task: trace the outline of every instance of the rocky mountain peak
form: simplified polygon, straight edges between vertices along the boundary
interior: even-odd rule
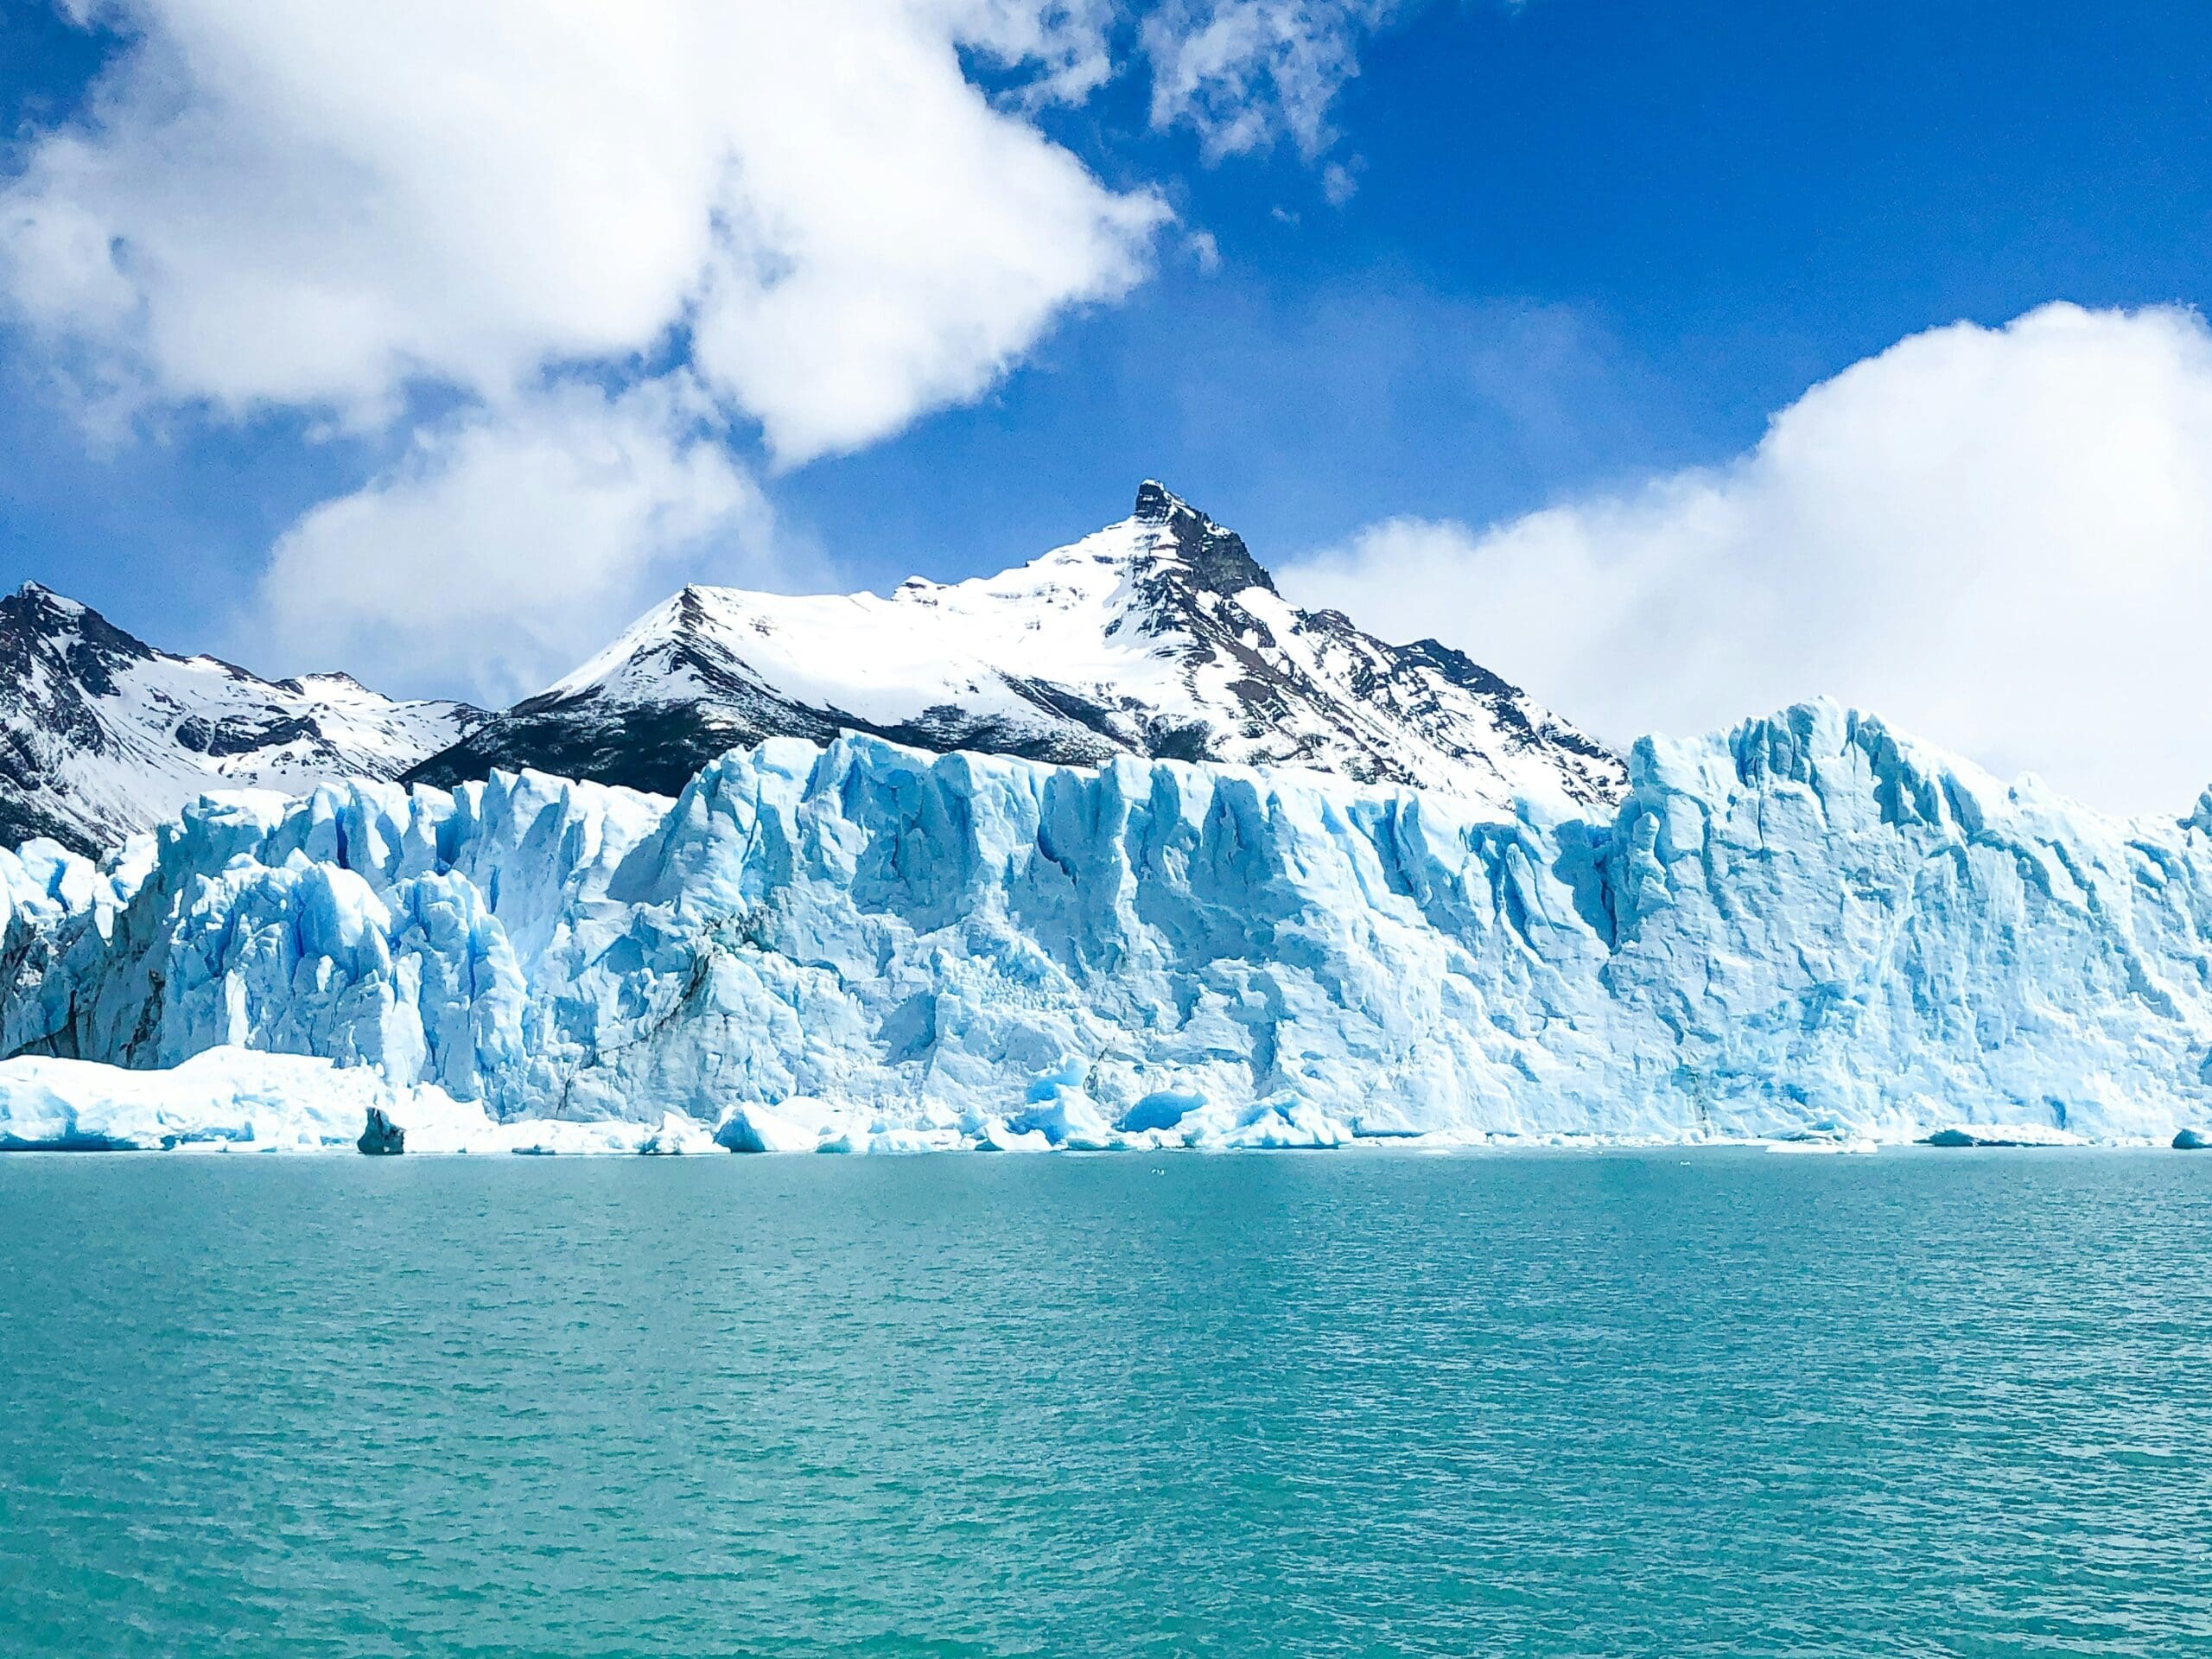
[[[34,580],[25,580],[4,600],[0,600],[0,608],[22,612],[34,607],[48,608],[75,602],[63,600],[61,596]]]
[[[654,608],[571,674],[416,766],[410,779],[441,785],[522,767],[671,792],[723,752],[775,735],[822,741],[856,731],[928,750],[970,750],[1091,766],[1121,755],[1294,766],[1367,781],[1433,786],[1507,809],[1524,792],[1600,808],[1618,797],[1624,774],[1618,757],[1458,652],[1428,640],[1402,647],[1372,638],[1335,613],[1306,613],[1285,601],[1240,536],[1150,480],[1138,490],[1132,515],[1011,569],[950,584],[912,576],[891,594],[781,595],[723,588],[687,588]]]
[[[111,846],[210,788],[297,790],[343,777],[400,778],[442,785],[518,767],[672,793],[724,752],[776,735],[825,741],[855,731],[933,751],[969,750],[1090,766],[1122,755],[1296,767],[1371,782],[1435,787],[1507,810],[1526,793],[1602,810],[1622,792],[1619,758],[1460,653],[1431,640],[1396,645],[1366,634],[1338,613],[1301,611],[1284,599],[1241,537],[1153,480],[1138,489],[1133,515],[1005,572],[946,584],[914,577],[893,594],[782,595],[690,585],[654,607],[591,659],[543,691],[493,717],[453,703],[397,703],[334,675],[271,682],[207,656],[179,658],[140,642],[88,609],[33,583],[0,600],[0,842],[47,834],[87,850]]]
[[[94,631],[129,639],[84,604],[58,594],[35,582],[27,581],[0,601],[0,620],[12,634],[23,635],[35,632],[51,636],[83,632],[89,624]]]
[[[1132,518],[1141,525],[1160,527],[1172,537],[1180,558],[1192,572],[1193,585],[1198,591],[1231,595],[1254,587],[1276,592],[1271,575],[1250,554],[1243,539],[1154,480],[1147,480],[1139,486]]]
[[[329,779],[393,776],[465,734],[482,717],[479,711],[448,702],[394,702],[335,675],[270,683],[210,656],[179,657],[159,650],[111,623],[96,610],[31,582],[0,599],[0,844],[46,836],[82,852],[98,853],[170,816],[192,798],[211,790],[260,786],[295,791]]]

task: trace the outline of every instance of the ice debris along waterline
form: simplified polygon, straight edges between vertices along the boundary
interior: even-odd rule
[[[0,1064],[0,1140],[10,1145],[353,1144],[375,1103],[419,1147],[538,1142],[848,1150],[1333,1144],[1367,1137],[1909,1140],[1977,1123],[2088,1140],[2170,1139],[2212,1116],[2212,802],[2185,821],[2103,817],[2027,781],[2011,786],[1833,704],[1813,703],[1701,741],[1639,742],[1618,812],[1593,823],[1530,803],[1507,817],[1443,797],[1293,773],[1122,759],[1094,772],[1004,758],[924,754],[868,738],[771,741],[715,762],[675,800],[523,773],[445,791],[357,782],[304,798],[211,798],[100,870],[48,847],[1,856],[5,1051],[135,1068],[127,1077],[29,1057]]]

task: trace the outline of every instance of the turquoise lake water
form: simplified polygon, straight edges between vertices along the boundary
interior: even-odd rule
[[[485,1160],[16,1156],[0,1163],[0,1651],[11,1656],[1037,1655],[2171,1655],[2212,1651],[2212,1154],[1989,1152],[1821,1158],[1680,1153],[1437,1157],[1382,1154],[909,1159]]]

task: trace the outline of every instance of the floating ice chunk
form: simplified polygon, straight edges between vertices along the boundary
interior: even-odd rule
[[[1335,1147],[1347,1144],[1354,1138],[1348,1128],[1307,1102],[1269,1104],[1249,1122],[1227,1134],[1212,1144],[1237,1148],[1316,1149]]]
[[[865,1150],[870,1127],[853,1112],[816,1096],[793,1096],[772,1107],[757,1103],[743,1103],[732,1109],[715,1131],[715,1139],[723,1147],[740,1153],[849,1152]]]
[[[1125,1134],[1136,1135],[1175,1129],[1188,1116],[1202,1110],[1205,1103],[1201,1096],[1187,1090],[1163,1090],[1147,1094],[1126,1109],[1116,1127]]]
[[[701,1155],[727,1150],[717,1141],[712,1131],[696,1121],[672,1112],[664,1116],[660,1125],[639,1145],[638,1151],[648,1155]]]
[[[2048,1126],[2031,1124],[1971,1124],[1943,1128],[1925,1137],[1922,1144],[1942,1147],[2005,1147],[2075,1146],[2088,1144],[2082,1136]]]
[[[1007,1128],[1016,1136],[1033,1133],[1041,1135],[1051,1147],[1075,1149],[1103,1149],[1115,1144],[1116,1137],[1103,1113],[1083,1089],[1058,1083],[1031,1091],[1031,1105],[1007,1122]]]
[[[1055,1142],[1039,1128],[1019,1129],[1004,1122],[996,1119],[986,1122],[973,1139],[977,1150],[1020,1153],[1041,1153],[1054,1150]]]
[[[405,1151],[405,1131],[380,1108],[372,1107],[367,1111],[365,1127],[356,1143],[358,1149],[365,1155],[398,1155]]]
[[[73,1059],[22,1057],[0,1063],[0,1149],[159,1149],[199,1145],[257,1150],[353,1150],[372,1109],[378,1110],[407,1135],[410,1149],[447,1149],[490,1135],[493,1128],[480,1107],[456,1102],[433,1086],[394,1087],[371,1069],[337,1066],[327,1059],[217,1046],[168,1070],[133,1071]]]
[[[755,1154],[812,1152],[817,1148],[823,1137],[817,1126],[796,1121],[759,1103],[747,1103],[735,1107],[715,1132],[718,1142],[734,1152]]]

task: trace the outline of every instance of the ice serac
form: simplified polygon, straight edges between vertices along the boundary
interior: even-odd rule
[[[693,1125],[745,1148],[1328,1144],[1370,1136],[1776,1135],[1907,1141],[1964,1125],[2030,1126],[2094,1139],[2171,1136],[2206,1119],[2212,1051],[2212,842],[2205,820],[2107,819],[2025,782],[2012,786],[1825,702],[1696,741],[1639,743],[1618,810],[1592,821],[1529,799],[1505,815],[1451,795],[1277,771],[1119,758],[1094,771],[976,754],[931,755],[869,738],[769,741],[710,764],[675,799],[505,772],[449,792],[365,783],[194,804],[128,868],[99,873],[55,850],[3,863],[8,1048],[135,1067],[173,1066],[211,1048],[315,1055],[482,1107],[499,1121]]]
[[[733,747],[779,735],[825,742],[856,731],[935,751],[964,750],[1088,766],[1123,755],[1305,766],[1362,781],[1422,785],[1500,809],[1531,791],[1591,809],[1611,804],[1624,782],[1619,759],[1461,654],[1431,639],[1401,647],[1371,638],[1336,612],[1308,613],[1288,605],[1241,539],[1153,481],[1141,487],[1130,518],[1013,571],[952,585],[912,578],[887,599],[870,594],[792,597],[693,586],[645,615],[599,656],[543,693],[496,717],[410,775],[442,786],[521,766],[673,793],[702,766]]]
[[[78,602],[30,582],[0,601],[0,846],[48,836],[84,853],[105,849],[175,814],[188,800],[209,789],[269,788],[292,793],[334,777],[393,778],[467,732],[480,715],[462,704],[391,701],[337,673],[270,683],[210,656],[181,657],[152,648]]]

